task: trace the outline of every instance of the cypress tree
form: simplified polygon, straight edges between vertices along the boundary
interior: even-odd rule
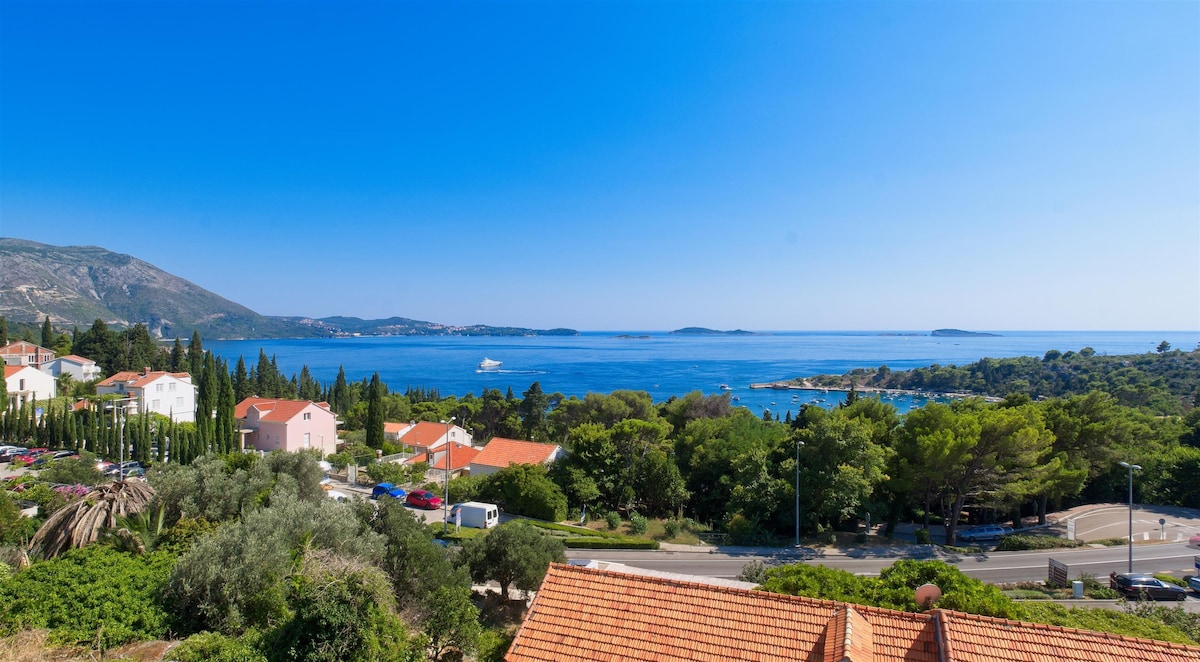
[[[49,316],[47,315],[43,324],[41,332],[41,346],[47,348],[53,347],[55,343],[55,337]]]
[[[365,443],[369,446],[377,449],[382,448],[384,440],[384,420],[382,400],[383,392],[383,387],[380,381],[379,374],[375,372],[368,387],[368,408],[366,422],[366,434]]]
[[[170,356],[169,367],[170,371],[176,373],[185,371],[186,359],[185,351],[181,340],[177,337],[175,337]]]
[[[236,401],[240,402],[253,394],[244,359],[242,356],[239,356],[236,366],[232,382],[232,386],[234,391]]]
[[[226,367],[222,365],[217,406],[216,426],[220,453],[228,453],[233,449],[236,430],[235,410],[236,402],[232,381]]]
[[[196,421],[196,438],[199,447],[198,454],[202,455],[213,450],[216,442],[216,430],[213,415],[219,404],[220,383],[218,369],[214,355],[210,352],[206,352],[204,360],[198,398]]]
[[[7,345],[9,341],[8,335],[9,333],[7,320],[5,316],[0,316],[0,347]]]
[[[204,356],[204,352],[200,335],[198,330],[194,330],[192,337],[189,344],[187,354],[188,368],[188,372],[192,375],[194,380],[198,379],[203,367]]]
[[[260,348],[260,352],[256,368],[257,373],[256,377],[257,381],[255,391],[259,397],[275,397],[272,382],[273,378],[272,367],[271,363],[264,350]]]
[[[349,389],[345,374],[344,367],[340,365],[338,374],[331,392],[329,400],[332,410],[340,414],[345,414],[348,410],[351,404],[349,394]]]

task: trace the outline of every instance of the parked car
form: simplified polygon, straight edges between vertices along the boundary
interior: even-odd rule
[[[413,507],[429,509],[436,509],[442,507],[442,499],[433,493],[426,490],[415,490],[408,494],[406,500],[406,504]]]
[[[339,502],[348,502],[352,500],[350,496],[345,493],[338,490],[329,489],[325,493],[327,498],[329,498]]]
[[[406,495],[406,491],[402,488],[389,483],[379,483],[373,488],[371,498],[376,500],[381,496],[389,496],[396,499],[401,500],[405,499]]]
[[[12,461],[15,462],[21,462],[26,465],[30,465],[37,459],[43,455],[47,454],[51,451],[47,448],[33,448],[28,450],[25,454],[14,457]]]
[[[465,502],[452,506],[446,520],[448,524],[460,525],[468,527],[485,529],[495,527],[499,522],[497,505],[488,503],[476,502]]]
[[[1110,576],[1110,587],[1128,599],[1138,599],[1145,598],[1157,600],[1176,600],[1181,601],[1186,599],[1187,589],[1158,579],[1151,575],[1136,573],[1115,573]]]
[[[973,542],[977,541],[998,540],[999,538],[1012,533],[1012,528],[998,525],[982,525],[960,532],[957,536],[959,540]]]
[[[12,462],[17,457],[29,452],[29,449],[24,447],[9,447],[9,449],[0,454],[0,463],[7,462]]]
[[[74,451],[64,450],[43,454],[34,460],[31,466],[36,467],[42,467],[54,460],[72,458],[78,458]]]
[[[1188,546],[1195,548],[1200,548],[1200,534],[1194,534],[1189,539]]]
[[[1192,576],[1187,578],[1189,588],[1195,592],[1200,593],[1200,576]]]

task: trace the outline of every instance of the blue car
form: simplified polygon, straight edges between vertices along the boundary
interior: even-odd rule
[[[371,498],[376,499],[384,495],[401,500],[406,498],[406,491],[402,488],[389,483],[379,483],[373,488]]]

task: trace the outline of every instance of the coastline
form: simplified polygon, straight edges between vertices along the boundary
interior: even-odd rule
[[[899,397],[900,396],[914,398],[956,400],[979,398],[987,402],[1001,402],[1003,398],[958,392],[939,392],[901,389],[891,389],[856,385],[854,390],[861,394],[879,395],[885,398]],[[793,381],[781,381],[750,383],[749,388],[755,390],[767,389],[772,390],[803,391],[827,393],[848,393],[851,389],[843,387],[827,387],[815,386],[806,378],[797,383]]]

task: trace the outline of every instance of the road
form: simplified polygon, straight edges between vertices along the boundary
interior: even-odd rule
[[[874,575],[901,557],[889,555],[834,556],[802,556],[782,551],[742,550],[703,552],[611,550],[569,550],[567,556],[573,559],[595,559],[658,571],[724,578],[737,578],[743,566],[755,559],[771,565],[797,562],[816,563],[862,575]],[[1050,557],[1066,563],[1071,578],[1086,573],[1103,578],[1113,571],[1124,572],[1127,566],[1127,549],[1123,547],[1089,548],[1067,550],[1015,552],[992,552],[958,555],[944,553],[911,558],[938,558],[957,566],[967,574],[990,583],[1046,580]],[[1196,573],[1193,559],[1200,554],[1200,549],[1189,548],[1185,543],[1135,544],[1134,570],[1140,572],[1171,572],[1177,576]]]

